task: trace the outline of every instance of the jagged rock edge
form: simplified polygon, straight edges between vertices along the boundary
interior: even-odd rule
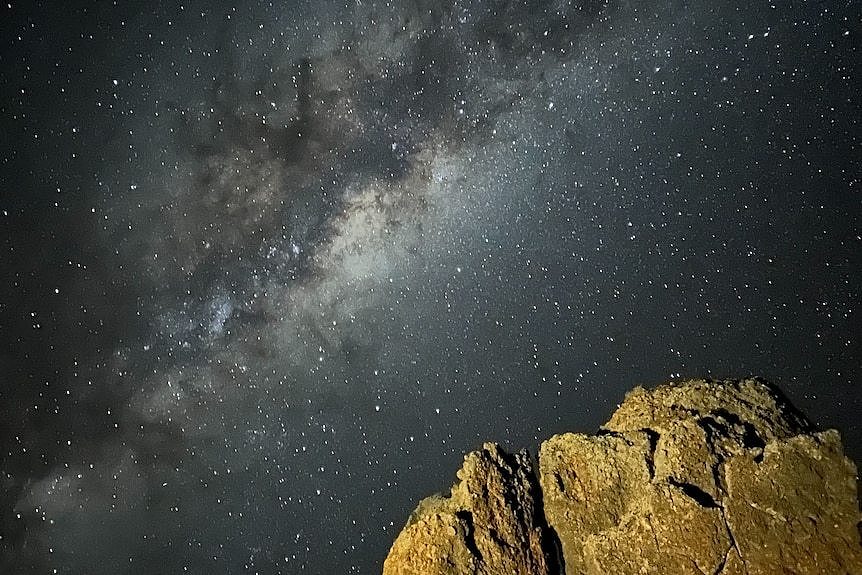
[[[627,433],[642,432],[648,439],[649,449],[644,455],[650,484],[664,483],[701,508],[718,510],[729,543],[711,575],[721,575],[726,569],[734,551],[739,561],[738,567],[748,574],[749,565],[739,545],[723,501],[729,496],[725,467],[729,460],[715,433],[726,429],[728,437],[734,431],[740,439],[741,453],[729,453],[730,459],[748,454],[752,463],[761,467],[766,446],[790,441],[796,438],[810,437],[818,445],[825,444],[816,427],[786,397],[776,386],[759,378],[748,378],[743,380],[694,380],[664,384],[658,387],[681,387],[689,383],[717,384],[734,383],[754,383],[763,387],[774,402],[774,411],[784,420],[786,429],[779,431],[772,437],[762,438],[759,428],[750,421],[743,419],[736,413],[719,408],[704,411],[673,404],[666,407],[688,415],[692,422],[703,431],[710,453],[715,459],[711,466],[711,472],[719,498],[713,496],[694,484],[676,480],[671,476],[656,480],[655,455],[662,433],[651,428],[615,430],[601,426],[591,437],[612,436],[620,439],[630,446],[636,446]],[[534,530],[545,531],[549,537],[539,537],[540,548],[552,568],[557,567],[557,573],[565,574],[565,562],[560,535],[550,521],[546,510],[545,491],[542,486],[538,453],[535,459],[524,449],[532,465],[522,471],[533,486],[538,487],[534,495],[534,511],[540,524]],[[737,404],[747,409],[754,415],[767,421],[771,419],[760,403],[755,403],[736,397]],[[511,471],[509,458],[517,459],[518,452],[509,453],[500,449],[499,454],[507,465],[507,471]],[[649,513],[645,517],[659,548],[661,548]],[[560,475],[554,471],[553,476],[563,494],[566,490]],[[699,572],[704,572],[697,565],[694,557],[687,557]],[[756,437],[756,444],[748,444],[749,433]],[[639,387],[634,389],[649,393],[655,392],[658,388],[647,390]],[[411,515],[408,525],[421,510],[417,508]],[[452,484],[453,491],[461,484],[460,480]],[[862,538],[862,520],[857,524]],[[704,502],[697,492],[701,492],[708,500]],[[618,526],[624,521],[620,518]]]

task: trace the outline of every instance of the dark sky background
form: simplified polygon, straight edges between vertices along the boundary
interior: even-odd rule
[[[860,199],[860,12],[858,2],[736,2],[544,0],[191,2],[3,2],[0,8],[0,291],[0,570],[4,573],[375,573],[417,500],[450,484],[463,454],[487,440],[533,449],[553,432],[592,431],[607,419],[628,388],[679,378],[761,375],[777,383],[819,426],[840,428],[851,456],[862,457],[862,353],[859,310],[862,274],[862,203]]]

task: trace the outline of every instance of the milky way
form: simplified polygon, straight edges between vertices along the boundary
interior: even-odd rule
[[[685,377],[762,375],[775,381],[821,425],[840,427],[851,455],[862,456],[859,302],[862,261],[858,92],[860,15],[852,3],[716,6],[709,3],[471,0],[448,2],[349,2],[81,4],[76,8],[14,2],[0,8],[2,118],[0,339],[3,495],[0,510],[0,571],[19,573],[374,573],[417,499],[447,485],[463,453],[489,440],[530,448],[554,432],[595,429],[631,386]]]

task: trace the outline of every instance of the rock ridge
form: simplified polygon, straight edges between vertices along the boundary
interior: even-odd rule
[[[467,455],[449,496],[433,496],[421,502],[394,543],[383,567],[383,575],[440,574],[639,574],[654,573],[734,575],[862,573],[862,552],[856,466],[845,456],[836,430],[818,431],[775,387],[761,379],[737,380],[693,380],[663,384],[651,390],[638,387],[630,391],[606,424],[594,435],[567,433],[553,436],[539,446],[538,475],[526,450],[511,455],[492,442]]]

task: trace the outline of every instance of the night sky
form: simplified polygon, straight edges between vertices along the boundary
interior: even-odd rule
[[[0,11],[0,567],[2,573],[375,573],[418,499],[450,485],[463,454],[489,440],[533,450],[553,432],[596,430],[631,387],[681,378],[761,375],[775,382],[820,426],[840,428],[850,455],[862,457],[862,328],[862,169],[860,141],[860,5],[853,1],[763,2],[538,0],[191,2],[3,2]]]

